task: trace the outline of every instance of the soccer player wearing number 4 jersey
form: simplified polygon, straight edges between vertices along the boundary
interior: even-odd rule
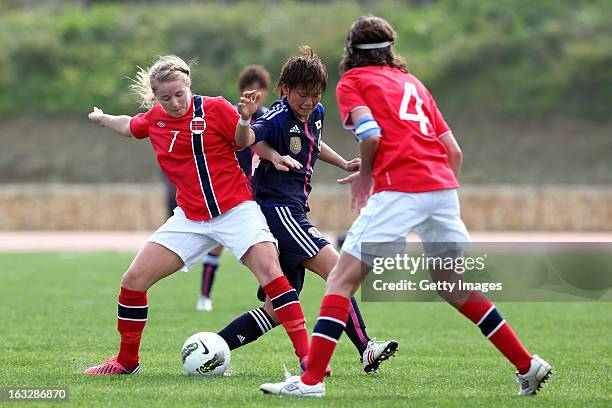
[[[282,273],[277,255],[276,240],[269,231],[265,218],[254,201],[247,178],[238,165],[234,132],[239,116],[233,106],[221,97],[206,97],[191,94],[190,67],[177,56],[163,56],[148,71],[140,70],[134,88],[149,111],[132,117],[108,115],[96,108],[88,115],[91,121],[107,127],[124,136],[142,139],[148,137],[155,151],[160,168],[177,189],[176,200],[178,205],[173,215],[150,237],[123,276],[118,302],[118,329],[121,338],[118,354],[101,364],[85,370],[86,374],[97,375],[134,374],[140,371],[139,350],[142,335],[148,316],[147,290],[155,283],[181,269],[186,271],[201,259],[204,254],[220,245],[228,247],[254,274],[269,298],[276,298],[280,296],[278,318],[292,341],[296,355],[300,358],[306,357],[309,347],[304,317],[297,294]]]
[[[360,17],[352,26],[346,40],[346,54],[341,63],[342,77],[337,86],[336,98],[346,127],[352,130],[360,142],[361,168],[359,172],[346,178],[343,182],[352,184],[352,207],[363,210],[347,234],[342,253],[328,280],[318,319],[314,327],[306,372],[301,376],[289,376],[284,382],[263,384],[260,389],[266,393],[294,395],[304,397],[322,397],[325,393],[323,374],[347,321],[349,300],[361,283],[362,269],[371,270],[373,257],[360,246],[361,242],[391,242],[404,240],[411,229],[423,240],[425,256],[463,256],[456,248],[469,241],[469,235],[460,217],[459,204],[456,191],[461,161],[461,152],[433,98],[420,81],[408,73],[403,62],[392,50],[396,35],[389,23],[377,16]],[[529,354],[516,335],[491,301],[478,291],[441,291],[440,296],[478,326],[487,339],[516,367],[520,395],[535,395],[551,373],[551,366],[536,355]],[[431,269],[433,280],[457,282],[460,276],[453,271]]]

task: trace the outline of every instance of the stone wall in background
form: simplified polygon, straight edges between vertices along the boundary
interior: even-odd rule
[[[162,185],[138,184],[92,184],[90,185],[0,185],[0,230],[153,230],[164,222],[166,215]]]
[[[166,220],[166,213],[163,187],[159,185],[139,184],[94,184],[90,185],[0,185],[0,230],[78,230],[82,231],[115,230],[154,230]],[[488,185],[475,187],[465,186],[460,191],[462,217],[470,230],[481,231],[612,231],[612,187],[576,186],[521,186]],[[312,210],[309,216],[312,222],[322,230],[346,231],[356,216],[350,209],[348,188],[317,186],[310,200]]]
[[[602,186],[528,186],[506,185],[463,186],[459,191],[462,217],[469,230],[480,231],[612,231],[612,187]],[[350,201],[347,190],[343,192],[333,188],[317,188],[311,198],[312,220],[323,229],[346,230],[355,216],[350,211]],[[327,224],[335,228],[326,228]]]

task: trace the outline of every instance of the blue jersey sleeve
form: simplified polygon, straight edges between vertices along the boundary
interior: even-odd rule
[[[264,140],[266,140],[271,146],[276,148],[278,144],[282,134],[281,118],[285,118],[283,112],[285,109],[283,100],[276,101],[262,116],[261,115],[251,127],[255,134],[256,139],[254,144]]]
[[[325,110],[323,105],[320,103],[319,103],[316,108],[323,116],[325,114]]]
[[[258,119],[255,124],[251,125],[251,129],[255,132],[255,140],[254,144],[266,140],[271,144],[273,143],[272,141],[276,132],[274,130],[275,126],[273,121],[268,121],[264,119]]]
[[[324,107],[320,102],[317,106],[317,108],[321,115],[321,121],[324,122],[325,118],[325,111]]]

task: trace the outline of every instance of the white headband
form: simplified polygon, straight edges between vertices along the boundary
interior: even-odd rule
[[[359,49],[373,49],[384,48],[390,45],[392,43],[388,41],[383,41],[385,42],[374,43],[356,44],[352,44],[352,47]]]

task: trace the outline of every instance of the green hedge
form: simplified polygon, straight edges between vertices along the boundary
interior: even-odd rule
[[[439,98],[443,108],[455,113],[469,107],[497,114],[526,117],[559,114],[592,119],[606,119],[612,105],[612,3],[608,0],[516,0],[499,2],[474,0],[450,0],[423,2],[388,1],[368,2],[233,2],[226,6],[210,3],[167,6],[135,4],[94,4],[88,8],[62,5],[9,10],[0,15],[0,115],[6,116],[18,113],[85,113],[95,104],[110,112],[135,112],[139,109],[127,87],[137,65],[146,66],[158,55],[172,53],[198,61],[193,80],[195,91],[207,94],[221,94],[232,100],[237,97],[236,77],[243,65],[250,63],[264,63],[276,79],[281,63],[303,44],[310,44],[327,64],[331,75],[330,90],[324,99],[328,107],[333,109],[333,87],[338,78],[337,67],[347,29],[357,16],[368,13],[380,15],[391,21],[399,33],[398,50],[405,58],[411,71],[421,78]]]

